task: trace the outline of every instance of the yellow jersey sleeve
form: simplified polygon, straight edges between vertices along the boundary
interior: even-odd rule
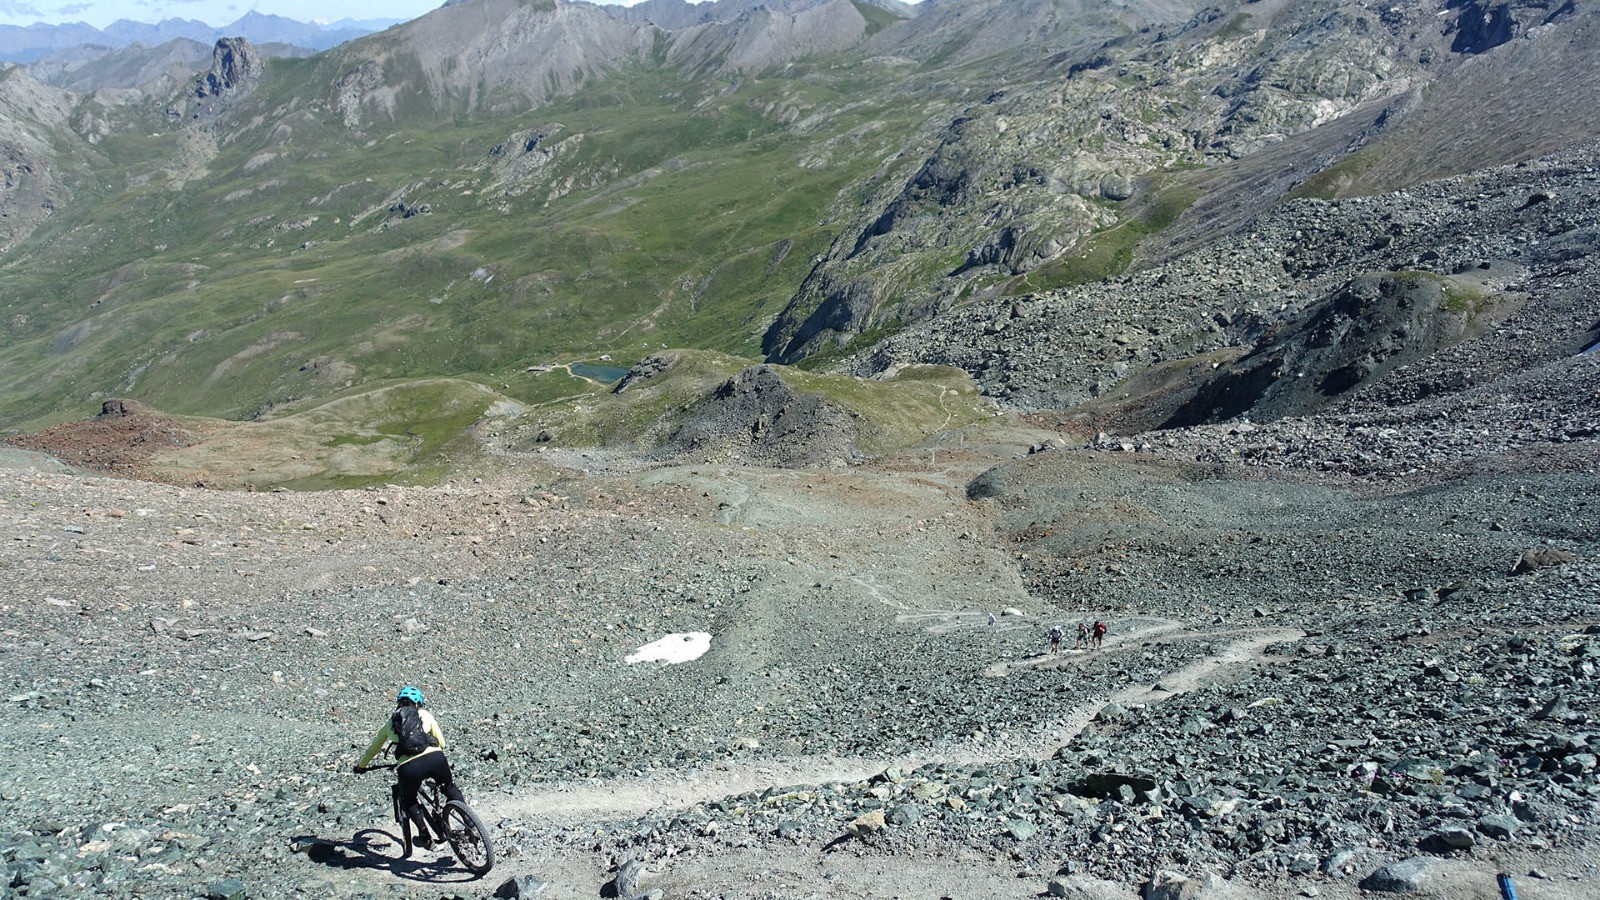
[[[356,765],[360,767],[365,767],[383,748],[386,744],[394,739],[393,732],[387,720]]]

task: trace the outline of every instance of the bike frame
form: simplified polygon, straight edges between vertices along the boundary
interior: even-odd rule
[[[425,821],[431,833],[438,839],[449,843],[456,852],[459,861],[479,877],[487,873],[495,861],[494,848],[489,833],[475,812],[465,803],[446,799],[437,783],[430,779],[419,784],[417,798]],[[403,847],[402,858],[409,858],[413,851],[412,821],[401,806],[401,790],[398,781],[391,785],[392,812],[400,831]],[[451,828],[450,815],[453,809],[461,821],[461,828]],[[398,763],[367,767],[368,771],[375,769],[398,769]],[[478,852],[466,851],[467,846],[478,848]]]
[[[437,784],[431,781],[425,781],[418,788],[418,800],[425,820],[431,832],[442,839],[447,831],[444,816],[444,808],[445,802]],[[409,856],[412,849],[411,821],[401,806],[400,785],[396,783],[391,786],[392,807],[395,820],[401,829],[405,847],[405,855]]]

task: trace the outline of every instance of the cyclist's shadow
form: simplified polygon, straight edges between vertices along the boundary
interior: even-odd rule
[[[432,859],[418,859],[415,854],[429,855],[429,851],[414,851],[413,858],[400,858],[398,854],[403,845],[400,837],[378,828],[368,828],[357,832],[349,840],[335,840],[312,835],[300,835],[291,839],[290,845],[312,862],[342,870],[387,870],[397,877],[418,882],[445,883],[474,881],[482,877],[466,869],[448,850]]]

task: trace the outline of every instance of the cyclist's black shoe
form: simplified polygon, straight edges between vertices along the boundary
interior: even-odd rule
[[[434,841],[429,835],[422,835],[415,838],[413,842],[416,847],[425,850],[432,850],[434,846]]]

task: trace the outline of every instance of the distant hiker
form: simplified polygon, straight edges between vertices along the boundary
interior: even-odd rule
[[[1073,649],[1090,649],[1090,626],[1084,622],[1079,622],[1077,626],[1077,635]]]
[[[987,615],[987,626],[994,626],[996,622],[996,617],[992,612]]]
[[[418,799],[418,792],[424,780],[433,779],[450,800],[464,801],[463,795],[455,784],[443,748],[444,742],[441,729],[432,714],[420,708],[426,703],[422,692],[414,686],[407,686],[398,691],[396,708],[355,766],[355,772],[363,772],[370,761],[390,742],[395,744],[396,774],[400,791],[400,804],[416,828],[416,846],[430,850],[434,843]]]
[[[1097,620],[1093,626],[1092,635],[1092,649],[1101,649],[1104,638],[1108,630],[1106,623]]]
[[[1050,653],[1055,654],[1060,653],[1061,644],[1064,637],[1064,630],[1061,625],[1057,624],[1050,629],[1048,636],[1050,648]]]

